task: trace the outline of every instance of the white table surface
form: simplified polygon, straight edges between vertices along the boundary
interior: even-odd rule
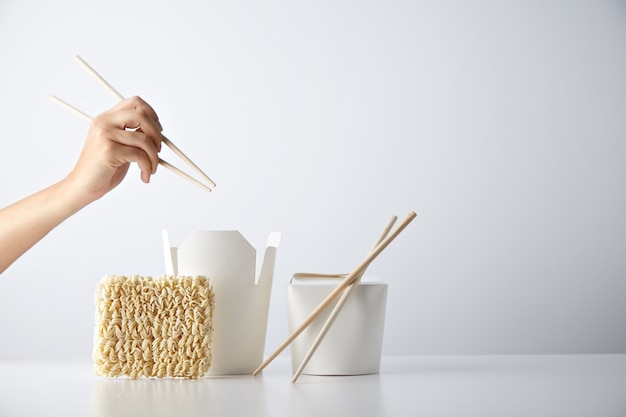
[[[280,357],[270,364],[260,376],[209,377],[197,380],[150,380],[106,379],[94,376],[90,361],[56,362],[0,361],[0,416],[135,416],[273,416],[344,416],[569,416],[626,416],[626,355],[552,355],[516,356],[413,356],[383,357],[380,374],[348,377],[325,377],[302,375],[295,385],[290,383],[291,365],[289,357]]]

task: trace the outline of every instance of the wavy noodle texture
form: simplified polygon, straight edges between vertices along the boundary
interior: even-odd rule
[[[206,277],[179,277],[165,276],[157,278],[134,276],[105,276],[99,283],[96,293],[96,326],[93,357],[95,362],[94,370],[97,375],[109,377],[120,377],[197,378],[203,376],[209,369],[211,362],[212,321],[214,305],[214,294]]]

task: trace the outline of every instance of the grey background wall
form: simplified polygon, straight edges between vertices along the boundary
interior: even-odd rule
[[[214,178],[219,186],[209,195],[161,169],[148,187],[140,182],[136,167],[118,189],[61,225],[0,277],[0,357],[87,357],[91,353],[96,282],[105,274],[164,274],[160,230],[167,227],[175,244],[196,229],[238,229],[261,250],[270,231],[283,232],[274,283],[266,349],[273,350],[286,336],[286,289],[290,276],[296,271],[345,272],[358,264],[389,217],[415,210],[419,216],[370,268],[367,275],[390,283],[384,350],[388,354],[626,352],[626,4],[622,1],[467,1],[165,1],[49,2],[2,0],[0,6],[0,124],[1,128],[0,205],[4,206],[61,178],[74,166],[88,125],[48,101],[50,93],[58,95],[93,115],[114,105],[114,100],[72,61],[79,53],[125,95],[139,94],[157,109],[167,135]]]

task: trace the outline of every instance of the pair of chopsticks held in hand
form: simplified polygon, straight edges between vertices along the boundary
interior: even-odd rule
[[[159,157],[159,164],[185,179],[202,188],[207,191],[212,192],[212,187],[216,186],[215,182],[207,175],[170,140],[162,134],[162,142],[166,144],[174,153],[202,177],[205,182],[200,181],[164,160]],[[107,90],[120,102],[125,98],[114,88],[99,74],[78,55],[74,57],[78,63]],[[55,96],[51,96],[51,99],[66,109],[88,121],[92,119],[90,116],[73,106]]]
[[[310,314],[301,324],[253,373],[256,376],[287,347],[341,294],[341,297],[330,314],[310,349],[292,378],[292,383],[295,383],[301,373],[318,347],[354,288],[358,283],[373,260],[401,233],[416,216],[416,212],[410,212],[406,218],[391,232],[390,231],[397,219],[397,217],[393,215],[377,239],[374,246],[363,261],[349,274],[342,281]],[[300,274],[303,276],[320,276],[315,274]]]

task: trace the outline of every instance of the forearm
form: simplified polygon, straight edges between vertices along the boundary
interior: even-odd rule
[[[158,153],[161,149],[162,127],[154,110],[137,96],[123,101],[111,109],[99,115],[92,120],[81,154],[75,166],[65,179],[22,200],[0,211],[0,273],[58,225],[85,206],[101,197],[113,189],[123,180],[131,163],[137,163],[141,171],[141,179],[147,183],[158,166]]]
[[[0,274],[24,253],[62,222],[85,206],[89,202],[81,200],[73,187],[69,184],[66,179],[53,185],[0,210]]]

